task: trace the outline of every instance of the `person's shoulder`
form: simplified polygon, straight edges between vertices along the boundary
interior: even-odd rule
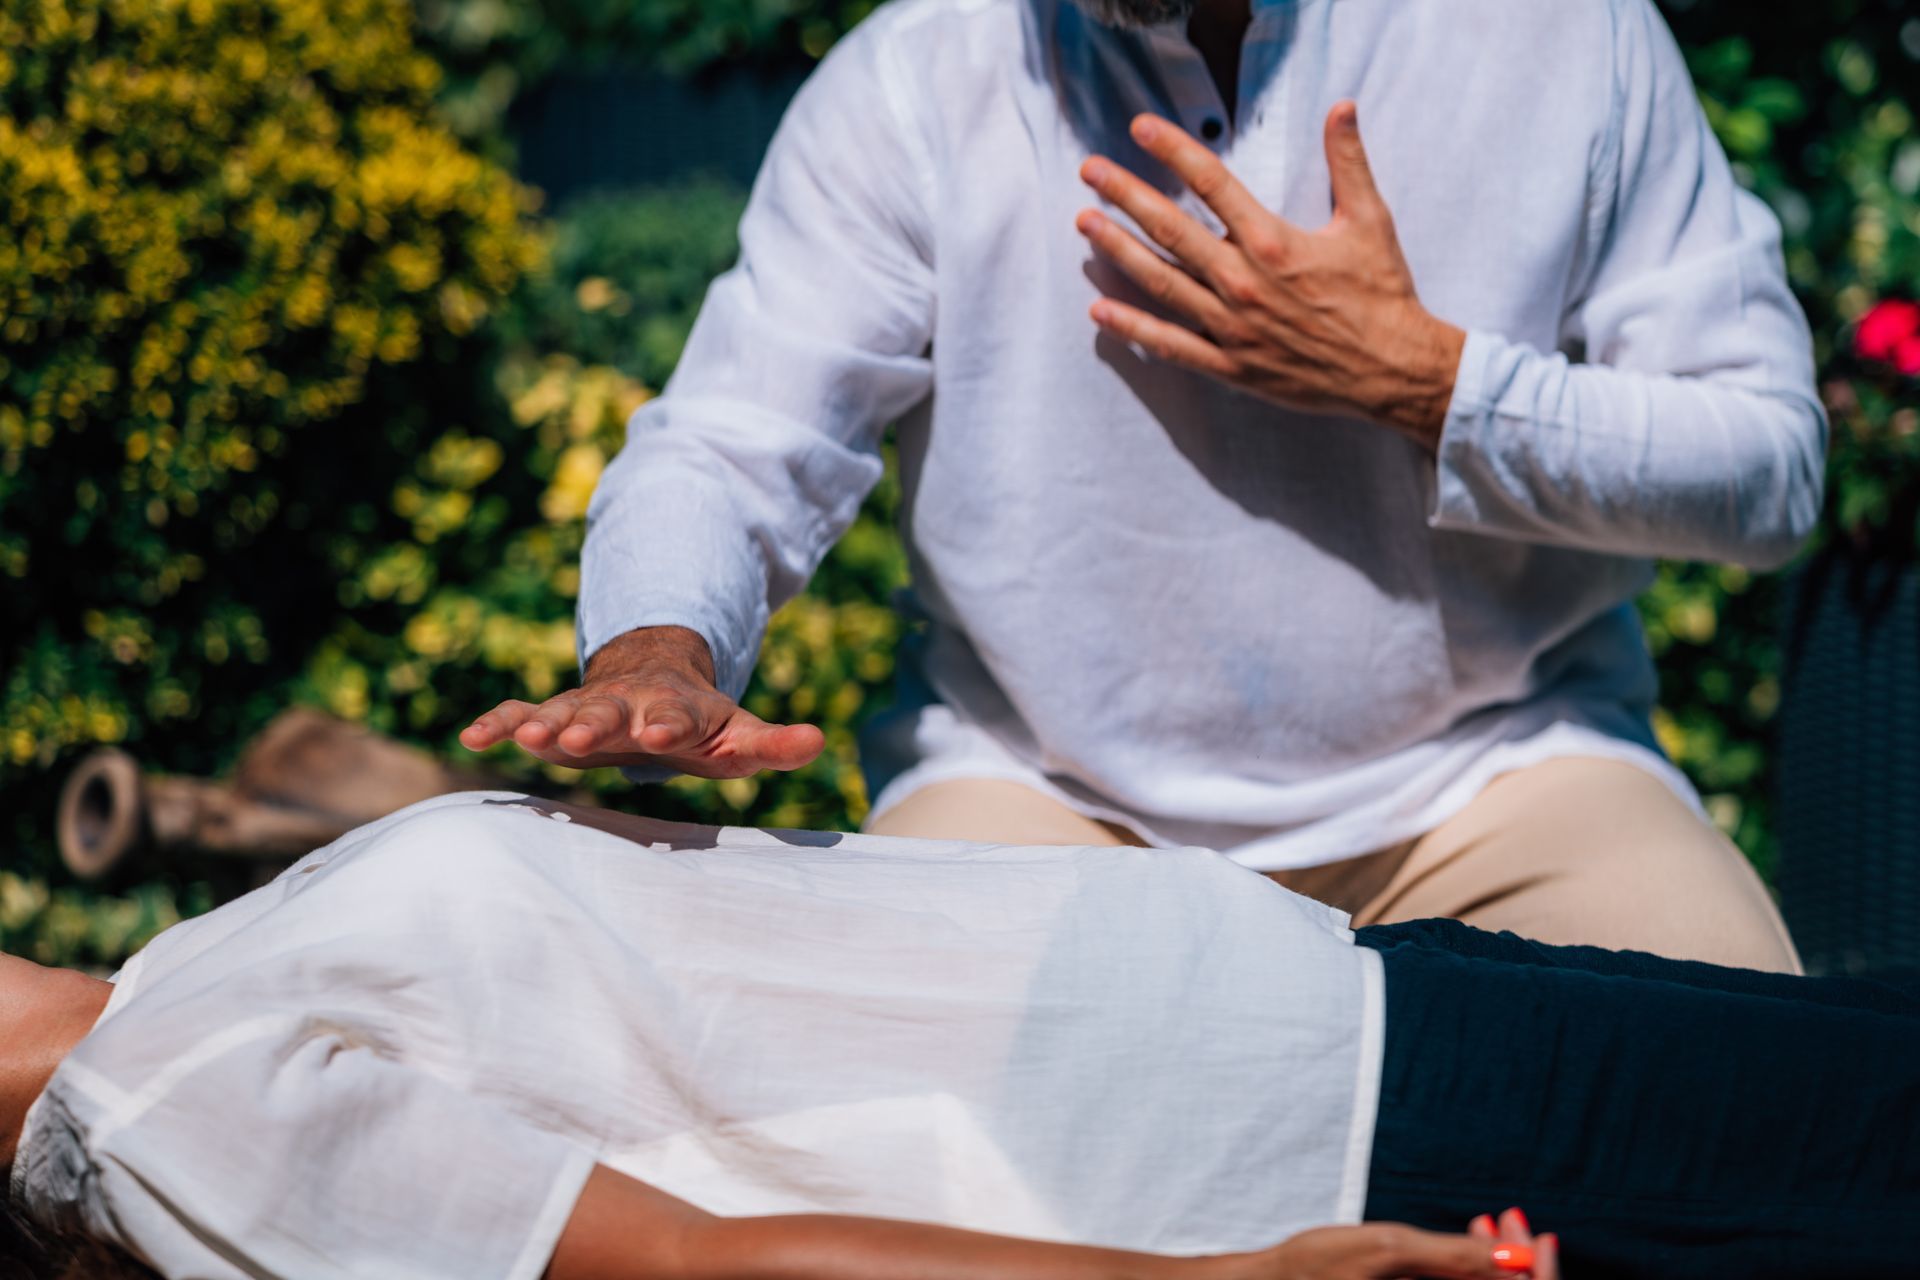
[[[855,28],[881,38],[936,42],[943,37],[975,40],[1016,38],[1024,34],[1034,6],[1031,0],[886,0]]]
[[[1623,34],[1659,19],[1651,0],[1451,0],[1421,4],[1404,4],[1391,0],[1358,0],[1354,10],[1374,15],[1368,24],[1406,56],[1436,58],[1454,67],[1470,67],[1475,77],[1539,88],[1578,80],[1590,72],[1606,73]],[[1336,6],[1354,0],[1331,0]]]
[[[1443,4],[1395,6],[1393,12],[1437,31],[1446,31],[1456,40],[1495,57],[1525,57],[1513,63],[1515,69],[1540,79],[1555,78],[1586,69],[1609,69],[1622,51],[1644,46],[1650,39],[1671,38],[1654,0],[1449,0]]]
[[[1032,0],[889,0],[864,19],[830,51],[828,57],[883,57],[895,60],[918,76],[946,66],[1004,64],[1005,59],[1025,49],[1033,36],[1035,16]]]
[[[1451,29],[1468,38],[1503,42],[1512,38],[1547,39],[1553,44],[1608,36],[1621,21],[1622,15],[1652,4],[1652,0],[1448,0],[1444,3],[1408,5],[1372,0],[1394,19],[1410,19]]]

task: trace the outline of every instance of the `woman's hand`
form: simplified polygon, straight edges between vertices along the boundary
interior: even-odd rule
[[[1469,1235],[1491,1245],[1528,1250],[1533,1263],[1530,1275],[1533,1280],[1560,1280],[1558,1261],[1558,1236],[1554,1233],[1533,1234],[1523,1211],[1516,1206],[1502,1213],[1497,1223],[1492,1216],[1483,1214],[1469,1223]]]
[[[1258,1256],[1257,1265],[1249,1273],[1250,1280],[1513,1280],[1516,1276],[1538,1280],[1559,1280],[1556,1236],[1533,1236],[1520,1210],[1511,1209],[1497,1223],[1486,1215],[1474,1220],[1466,1235],[1439,1234],[1388,1222],[1309,1230]]]

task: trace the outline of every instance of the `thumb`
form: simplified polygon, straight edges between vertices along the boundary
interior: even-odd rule
[[[825,743],[823,731],[812,725],[772,725],[743,710],[737,714],[725,733],[726,745],[735,758],[762,768],[789,770],[801,768],[820,755]]]
[[[1359,129],[1356,103],[1343,99],[1330,110],[1325,123],[1325,145],[1336,218],[1365,223],[1376,220],[1385,214],[1385,204],[1377,189]]]

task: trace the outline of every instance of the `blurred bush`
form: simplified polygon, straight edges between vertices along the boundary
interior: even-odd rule
[[[1781,217],[1790,277],[1813,325],[1823,395],[1833,422],[1825,519],[1817,543],[1838,538],[1872,551],[1911,548],[1920,471],[1920,416],[1914,382],[1854,355],[1850,339],[1854,327],[1880,299],[1911,296],[1920,284],[1920,139],[1914,135],[1912,104],[1920,99],[1920,20],[1902,0],[1838,0],[1760,10],[1734,0],[1663,4],[1687,54],[1706,113],[1743,182],[1763,196]],[[1712,813],[1765,871],[1776,855],[1768,820],[1773,790],[1766,730],[1780,698],[1779,579],[1716,566],[1672,565],[1641,604],[1663,680],[1660,738],[1701,789]]]
[[[724,64],[769,70],[818,60],[838,37],[878,6],[877,0],[419,0],[420,38],[450,72],[443,101],[448,118],[465,134],[480,138],[496,137],[516,96],[560,71],[590,71],[616,63],[640,72],[693,75]]]
[[[525,191],[436,122],[440,69],[412,46],[409,9],[399,0],[197,0],[191,5],[100,0],[0,0],[0,578],[0,830],[15,868],[40,871],[49,863],[50,779],[85,746],[126,742],[173,769],[212,772],[260,724],[338,614],[339,549],[380,525],[381,477],[429,463],[424,420],[477,403],[470,366],[485,321],[539,256]],[[17,908],[0,919],[0,944],[33,927]],[[416,523],[456,520],[449,504],[416,514]]]

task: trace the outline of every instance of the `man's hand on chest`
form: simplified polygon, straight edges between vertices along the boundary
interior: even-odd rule
[[[1326,144],[1335,204],[1334,216],[1320,231],[1306,232],[1263,207],[1210,150],[1164,118],[1142,115],[1132,122],[1134,140],[1178,175],[1222,219],[1228,235],[1218,237],[1147,183],[1104,157],[1090,158],[1080,172],[1089,185],[1124,212],[1174,260],[1170,261],[1115,221],[1094,210],[1082,211],[1078,229],[1157,304],[1191,323],[1178,324],[1109,297],[1090,308],[1096,324],[1159,358],[1192,368],[1281,405],[1306,411],[1351,414],[1394,428],[1431,451],[1438,444],[1466,335],[1421,305],[1389,211],[1373,182],[1352,102],[1341,102],[1327,116]]]

